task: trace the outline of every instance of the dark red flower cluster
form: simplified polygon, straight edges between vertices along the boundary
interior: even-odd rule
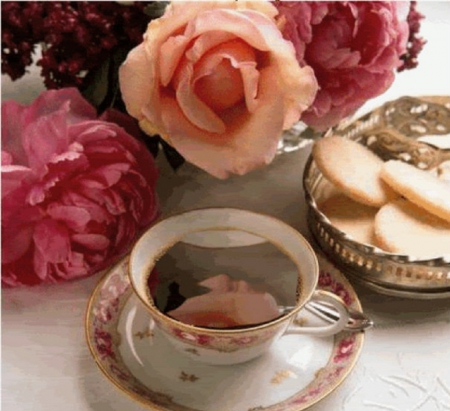
[[[40,2],[23,3],[19,2],[1,2],[1,9],[2,15],[1,19],[2,31],[1,35],[2,39],[2,73],[8,74],[12,80],[16,80],[25,74],[25,70],[32,62],[32,56],[36,43],[42,40],[44,36],[42,29],[43,25],[42,17],[43,15],[43,4]]]
[[[42,67],[42,74],[47,88],[57,88],[82,85],[85,74],[90,70],[97,67],[105,61],[115,49],[122,47],[130,49],[142,41],[142,36],[150,18],[143,10],[153,2],[134,2],[129,5],[122,5],[117,2],[2,2],[2,73],[6,73],[14,80],[22,76],[32,60],[32,53],[39,42],[43,44],[42,57],[37,64]]]
[[[409,34],[406,53],[400,57],[403,61],[403,64],[396,70],[399,72],[417,67],[418,63],[418,56],[426,42],[422,37],[417,37],[420,30],[420,23],[424,16],[416,10],[417,1],[412,1],[410,6],[410,10],[408,15],[407,20],[409,27]]]

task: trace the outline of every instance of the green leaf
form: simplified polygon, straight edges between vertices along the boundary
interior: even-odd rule
[[[111,58],[111,62],[109,70],[109,76],[110,88],[108,105],[104,109],[115,107],[125,112],[125,107],[122,100],[120,91],[119,76],[119,69],[121,65],[125,60],[130,50],[129,46],[125,47],[121,47],[117,48]]]
[[[169,3],[168,1],[156,1],[152,2],[144,8],[144,13],[150,17],[151,19],[155,19],[161,17],[164,13],[166,8]]]
[[[146,135],[146,134],[142,132],[142,138],[148,150],[150,151],[154,158],[156,158],[159,152],[160,142],[161,139],[160,136],[154,136],[150,137]]]
[[[119,82],[119,76],[118,72],[120,66],[126,58],[130,50],[130,46],[122,46],[116,48],[112,54],[96,69],[89,71],[84,82],[84,87],[81,91],[84,97],[95,106],[100,114],[108,108],[115,107],[124,112],[125,108],[121,98]]]
[[[111,60],[110,58],[107,58],[97,69],[89,71],[84,80],[85,87],[81,90],[81,92],[85,99],[98,109],[104,102],[108,94],[109,86],[109,75]]]
[[[161,140],[161,144],[165,155],[169,163],[174,170],[176,170],[182,165],[185,163],[185,159],[172,147],[162,139]]]

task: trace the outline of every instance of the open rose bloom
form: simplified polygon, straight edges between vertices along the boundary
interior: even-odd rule
[[[210,278],[198,284],[209,289],[208,293],[189,298],[178,308],[167,313],[171,317],[188,324],[207,327],[224,328],[262,323],[277,318],[280,314],[276,301],[270,293],[255,291],[250,284],[244,281],[233,280],[225,274],[221,274]]]
[[[158,208],[154,190],[157,174],[153,159],[143,144],[130,135],[126,130],[138,129],[130,117],[113,111],[98,119],[95,109],[87,103],[75,88],[46,91],[29,106],[23,106],[13,101],[3,102],[2,107],[2,164],[1,169],[2,191],[2,285],[11,286],[49,283],[82,277],[107,267],[128,250],[140,231],[158,216]]]
[[[283,1],[275,3],[280,13],[278,17],[281,25],[284,37],[294,44],[300,66],[311,66],[319,84],[319,90],[313,104],[302,117],[302,121],[318,130],[324,130],[335,125],[342,119],[352,114],[368,100],[385,92],[394,81],[396,69],[402,65],[401,56],[406,52],[409,30],[407,19],[410,2],[358,1],[343,2],[339,1],[307,2],[301,1]]]
[[[312,68],[299,66],[292,43],[284,39],[274,21],[278,11],[270,2],[220,1],[216,2],[173,2],[162,17],[149,24],[143,43],[131,51],[120,70],[120,87],[128,112],[139,120],[141,128],[150,135],[158,134],[177,150],[185,159],[219,178],[225,178],[231,174],[242,174],[271,162],[274,157],[282,130],[290,128],[313,101],[317,90],[317,84]]]

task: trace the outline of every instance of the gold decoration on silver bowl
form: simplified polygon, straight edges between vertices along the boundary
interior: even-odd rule
[[[308,210],[308,223],[314,238],[319,246],[332,261],[357,281],[381,293],[397,296],[425,299],[443,298],[450,297],[450,258],[446,256],[425,260],[403,255],[385,252],[374,246],[356,241],[332,225],[329,219],[319,210],[317,205],[327,194],[326,181],[310,155],[305,168],[303,182]],[[432,96],[416,98],[405,97],[389,102],[356,120],[343,122],[326,133],[357,141],[367,147],[385,160],[398,159],[425,170],[432,169],[450,159],[450,151],[419,140],[422,137],[433,136],[434,140],[450,138],[450,96]]]
[[[349,125],[344,123],[333,130],[333,134],[358,140],[384,159],[398,159],[416,166],[421,169],[430,169],[436,167],[443,162],[450,159],[450,150],[442,149],[416,139],[431,135],[450,135],[450,97],[441,97],[425,97],[420,99],[411,97],[404,97],[386,104],[362,117]]]

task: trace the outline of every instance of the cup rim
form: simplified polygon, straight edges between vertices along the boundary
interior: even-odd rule
[[[185,331],[219,336],[242,334],[251,332],[255,332],[273,327],[287,321],[298,313],[310,299],[317,288],[319,276],[319,265],[316,253],[311,245],[300,232],[278,218],[263,213],[232,207],[201,207],[187,210],[164,217],[148,228],[133,245],[128,262],[128,275],[133,291],[149,312],[151,316],[157,323],[161,322]],[[132,273],[133,257],[145,235],[149,231],[171,219],[178,218],[186,214],[195,213],[208,210],[237,211],[255,215],[268,219],[289,231],[297,237],[311,256],[314,269],[314,275],[313,286],[305,295],[303,303],[296,302],[295,308],[286,314],[281,315],[270,321],[261,324],[251,325],[238,329],[225,329],[201,327],[185,323],[166,315],[157,308],[151,295],[147,293],[147,300],[142,298],[139,285],[135,283]],[[216,227],[211,230],[234,230],[241,231],[261,237],[275,246],[295,263],[297,270],[297,275],[300,276],[300,267],[280,245],[261,235],[238,227],[226,226],[228,227]],[[163,255],[178,242],[188,233],[184,233],[180,238],[165,247],[161,254]],[[151,271],[156,265],[151,263],[148,267],[150,273],[147,277],[151,275]],[[200,232],[209,230],[195,230],[192,232]]]

